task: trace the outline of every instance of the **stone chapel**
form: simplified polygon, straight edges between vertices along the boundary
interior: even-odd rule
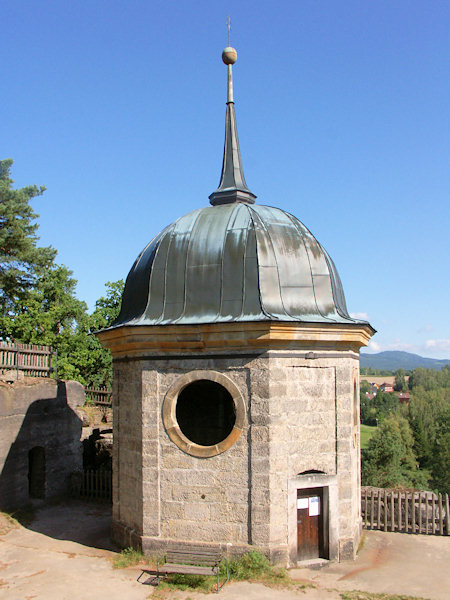
[[[238,53],[228,46],[221,55],[229,73],[223,165],[219,187],[209,196],[210,204],[186,214],[160,232],[139,255],[127,276],[120,315],[112,327],[98,334],[103,345],[111,350],[114,364],[113,539],[123,547],[135,546],[146,552],[161,552],[165,548],[206,544],[236,555],[255,547],[285,566],[295,566],[298,561],[317,558],[340,560],[354,557],[361,534],[359,416],[359,348],[368,344],[374,330],[369,323],[349,317],[339,276],[331,257],[299,219],[279,208],[257,204],[244,178],[233,99],[232,67]]]

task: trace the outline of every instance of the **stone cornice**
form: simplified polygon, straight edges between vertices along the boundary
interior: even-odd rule
[[[167,326],[124,326],[98,332],[97,335],[104,347],[110,349],[114,358],[180,354],[222,352],[230,352],[254,350],[266,351],[272,349],[333,350],[357,351],[368,344],[374,332],[373,328],[368,324],[349,325],[345,324],[320,324],[264,321],[220,324],[204,324],[184,326],[173,325]]]

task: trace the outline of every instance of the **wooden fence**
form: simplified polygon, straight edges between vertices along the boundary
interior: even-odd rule
[[[86,400],[90,403],[99,406],[107,408],[112,406],[112,390],[105,388],[89,388],[85,388]]]
[[[363,528],[370,529],[403,532],[407,533],[437,535],[449,535],[449,495],[436,494],[424,491],[414,492],[409,492],[379,488],[366,488],[362,487],[361,494]]]
[[[85,499],[92,499],[107,502],[112,502],[112,470],[86,470],[72,473],[71,484],[72,496]]]
[[[49,377],[52,372],[56,372],[57,362],[57,354],[51,347],[28,344],[22,344],[0,341],[0,374],[10,370],[22,371],[26,376],[35,377]]]

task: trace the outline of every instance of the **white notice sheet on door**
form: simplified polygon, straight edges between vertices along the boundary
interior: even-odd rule
[[[309,516],[316,516],[320,514],[320,498],[318,497],[310,497],[309,500]]]
[[[298,498],[297,501],[297,509],[308,509],[309,505],[308,500],[308,498]]]

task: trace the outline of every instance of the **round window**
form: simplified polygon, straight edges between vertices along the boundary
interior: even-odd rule
[[[230,393],[221,385],[213,381],[203,380],[198,380],[185,387],[178,396],[176,407],[176,419],[183,434],[194,443],[204,446],[216,445],[226,439],[233,429],[236,419],[236,413],[234,403]]]
[[[163,418],[165,427],[170,438],[181,450],[195,456],[204,458],[214,456],[223,452],[233,445],[242,433],[245,411],[244,401],[239,391],[232,381],[222,374],[211,371],[189,373],[179,378],[166,395],[163,406]]]

